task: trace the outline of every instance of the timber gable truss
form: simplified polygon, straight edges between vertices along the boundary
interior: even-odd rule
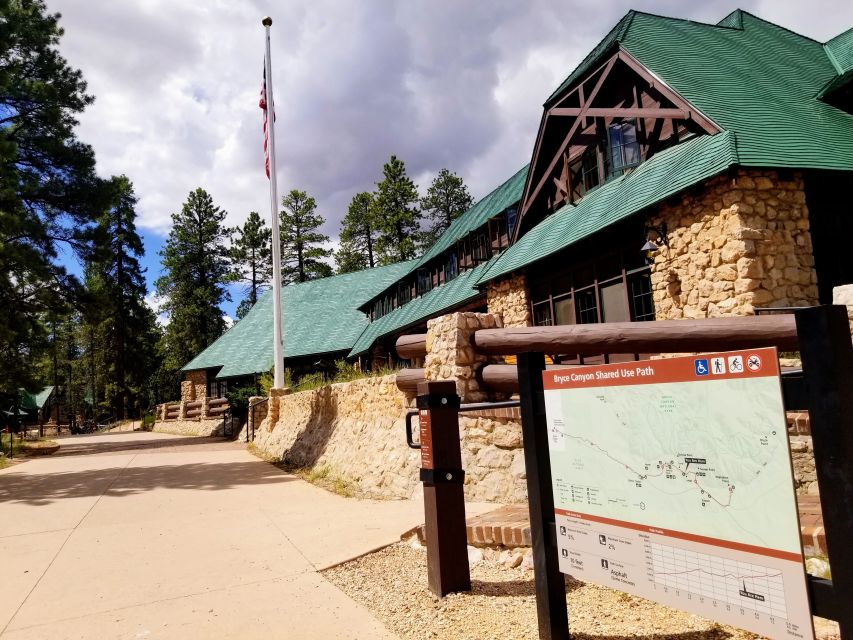
[[[599,185],[632,169],[660,151],[692,136],[717,133],[722,129],[618,45],[601,64],[546,103],[513,235],[513,242],[552,212],[566,204],[572,204]]]

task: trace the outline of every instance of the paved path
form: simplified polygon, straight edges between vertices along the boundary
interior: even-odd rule
[[[217,439],[189,438],[150,433],[111,433],[61,438],[62,450],[50,458],[34,459],[0,472],[0,639],[47,638],[367,638],[379,640],[392,637],[376,619],[324,579],[317,571],[393,541],[404,531],[423,521],[421,501],[374,502],[346,499],[317,488],[254,458],[239,445]]]

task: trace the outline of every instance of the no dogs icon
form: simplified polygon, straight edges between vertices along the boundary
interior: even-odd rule
[[[762,361],[760,356],[756,354],[750,354],[747,358],[747,366],[749,370],[754,371],[759,371],[762,365]]]

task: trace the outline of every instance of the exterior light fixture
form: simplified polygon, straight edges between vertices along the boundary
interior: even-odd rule
[[[646,261],[650,266],[653,262],[653,256],[660,248],[661,244],[668,247],[667,228],[665,222],[657,226],[651,225],[646,225],[644,229],[644,234],[646,241],[640,250],[646,254]]]

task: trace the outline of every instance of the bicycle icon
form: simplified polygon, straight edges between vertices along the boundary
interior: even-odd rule
[[[744,371],[743,357],[739,355],[735,356],[731,356],[728,358],[729,372],[732,373],[740,373]]]

